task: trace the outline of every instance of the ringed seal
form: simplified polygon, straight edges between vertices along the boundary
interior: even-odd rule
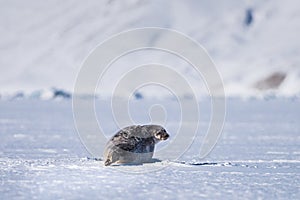
[[[113,164],[139,164],[149,162],[151,162],[154,151],[155,145],[160,141],[169,139],[169,135],[163,127],[158,125],[132,125],[134,126],[129,126],[122,129],[115,134],[107,143],[105,147],[104,154],[104,161],[105,161],[104,165],[107,166]]]

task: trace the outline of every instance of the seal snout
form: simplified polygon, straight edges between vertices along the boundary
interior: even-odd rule
[[[167,133],[166,133],[162,136],[162,140],[167,140],[169,138],[169,134]]]

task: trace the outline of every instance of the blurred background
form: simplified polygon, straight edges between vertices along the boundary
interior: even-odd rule
[[[51,98],[57,95],[68,98],[71,96],[76,77],[84,60],[95,47],[106,39],[119,32],[134,28],[151,27],[159,27],[173,29],[187,35],[203,45],[215,63],[223,79],[226,96],[231,97],[254,97],[269,96],[300,97],[300,2],[296,0],[252,0],[228,0],[224,1],[210,0],[164,1],[128,0],[124,1],[106,0],[99,1],[95,0],[82,1],[76,0],[64,0],[38,1],[34,0],[20,1],[15,0],[7,1],[1,0],[0,5],[0,92],[1,98],[31,98]],[[182,69],[188,79],[197,79],[186,70]]]

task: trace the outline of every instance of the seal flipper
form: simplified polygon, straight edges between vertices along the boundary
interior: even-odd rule
[[[108,166],[112,164],[112,161],[109,159],[107,159],[104,164],[106,166]]]

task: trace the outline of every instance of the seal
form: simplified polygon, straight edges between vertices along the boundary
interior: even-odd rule
[[[129,126],[122,129],[117,132],[107,143],[105,147],[104,154],[105,166],[113,164],[140,164],[144,163],[151,162],[154,151],[155,145],[160,141],[169,139],[169,135],[163,127],[159,125],[132,125],[134,126]]]

